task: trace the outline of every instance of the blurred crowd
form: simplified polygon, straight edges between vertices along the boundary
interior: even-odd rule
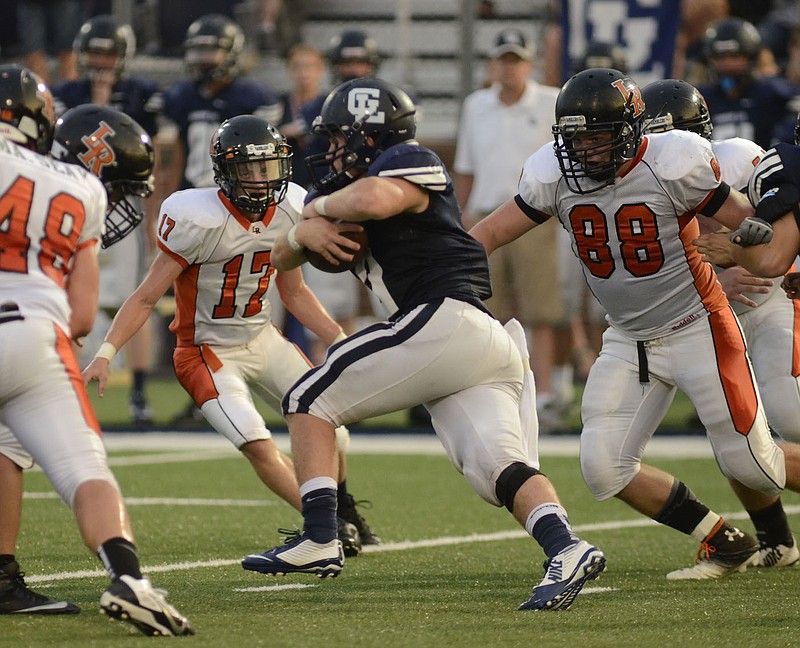
[[[302,42],[303,4],[273,0],[170,0],[132,0],[130,24],[113,16],[112,0],[6,0],[0,4],[0,60],[22,62],[51,83],[59,112],[87,102],[113,106],[135,117],[157,142],[156,193],[147,206],[150,221],[129,256],[113,259],[123,248],[108,250],[101,305],[111,317],[142,276],[154,247],[154,229],[160,201],[178,189],[214,185],[208,158],[208,139],[223,120],[242,113],[260,114],[280,130],[294,149],[293,181],[307,188],[310,181],[302,159],[328,146],[308,133],[330,87],[350,78],[379,75],[383,56],[366,23],[350,25],[328,44]],[[464,100],[454,155],[441,154],[449,166],[468,228],[514,194],[522,162],[550,138],[556,90],[572,74],[588,67],[612,67],[628,73],[641,85],[659,78],[682,78],[698,87],[707,100],[717,138],[744,137],[766,148],[777,141],[792,141],[800,100],[800,4],[795,0],[661,0],[657,2],[620,1],[629,9],[623,23],[605,25],[619,17],[584,14],[583,24],[568,13],[582,3],[553,0],[548,22],[499,30],[485,64],[485,84]],[[491,258],[496,293],[489,305],[501,320],[516,316],[527,328],[538,389],[537,405],[543,432],[559,432],[575,412],[575,385],[585,378],[600,347],[605,315],[586,287],[563,233],[554,227]],[[353,332],[381,310],[353,276],[324,274],[309,268],[306,280],[347,334]],[[153,419],[143,388],[154,364],[169,366],[169,348],[152,351],[172,341],[156,322],[152,331],[143,330],[140,344],[131,343],[127,364],[132,371],[131,414],[135,423],[146,425]],[[168,87],[130,74],[127,65],[138,55],[183,58],[187,77]],[[283,59],[290,88],[269,87],[245,74],[243,57]],[[283,330],[317,362],[324,358],[325,346],[287,316]],[[502,10],[502,1],[476,3],[477,20],[492,20]],[[453,60],[453,75],[459,75],[459,61]],[[425,423],[425,413],[412,414]],[[190,405],[183,418],[194,416]],[[169,304],[161,310],[170,318]]]

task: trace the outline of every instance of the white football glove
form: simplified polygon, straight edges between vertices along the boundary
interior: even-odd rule
[[[760,218],[754,217],[747,217],[740,223],[739,228],[729,234],[729,238],[732,243],[745,247],[767,243],[772,239],[773,233],[773,229],[771,225]]]

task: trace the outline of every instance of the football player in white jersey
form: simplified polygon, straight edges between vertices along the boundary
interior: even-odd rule
[[[130,523],[116,480],[109,469],[98,425],[82,381],[71,343],[91,330],[97,309],[99,278],[96,246],[102,237],[109,203],[113,212],[120,195],[109,196],[101,181],[82,167],[47,157],[53,137],[53,114],[51,93],[28,69],[12,65],[0,67],[0,95],[3,107],[0,117],[0,230],[2,253],[0,257],[0,353],[4,360],[0,386],[0,450],[6,468],[9,460],[21,469],[38,462],[65,503],[73,509],[85,545],[100,558],[113,581],[100,598],[100,610],[113,618],[126,620],[148,635],[193,635],[187,620],[142,575]],[[9,563],[5,554],[0,569],[0,612],[48,612],[49,605],[26,587],[16,562]],[[20,469],[15,479],[3,481],[2,523],[18,531],[22,481]],[[109,127],[132,122],[128,117],[110,110]]]
[[[797,446],[778,447],[771,438],[740,327],[711,268],[689,244],[699,235],[695,216],[712,217],[733,230],[753,211],[746,198],[721,180],[719,166],[707,141],[693,133],[678,130],[642,137],[644,104],[637,84],[618,71],[600,67],[577,73],[562,88],[556,105],[555,146],[545,145],[530,157],[523,168],[518,194],[471,230],[489,253],[555,216],[572,236],[574,253],[581,259],[587,284],[605,308],[610,326],[604,335],[601,354],[589,373],[582,404],[581,467],[587,485],[598,500],[617,497],[648,517],[698,539],[702,547],[695,566],[669,573],[669,579],[718,578],[758,563],[760,544],[699,502],[685,484],[640,459],[679,388],[693,401],[724,475],[735,481],[737,495],[748,490],[775,496],[785,487],[800,489],[800,453]]]
[[[157,231],[159,251],[146,276],[115,317],[98,354],[84,371],[85,381],[98,380],[100,395],[105,391],[111,357],[130,340],[171,284],[175,286],[176,316],[170,327],[178,339],[173,358],[177,378],[215,429],[231,441],[247,458],[264,484],[299,511],[300,495],[291,460],[279,451],[253,401],[251,390],[278,412],[284,393],[310,366],[308,359],[273,325],[267,292],[275,287],[288,310],[328,345],[345,338],[341,328],[328,314],[304,282],[300,270],[276,273],[270,258],[275,239],[299,219],[306,191],[290,181],[291,149],[270,123],[254,115],[241,115],[225,121],[215,133],[210,149],[218,188],[196,188],[177,192],[163,202]],[[360,552],[360,535],[350,524],[339,521],[339,534],[350,556]],[[338,433],[341,464],[349,434],[343,427]],[[374,543],[378,540],[360,517],[354,521],[366,528],[365,535]],[[346,493],[346,482],[340,474],[339,486]]]
[[[365,255],[352,270],[392,313],[388,320],[370,325],[331,349],[325,361],[299,378],[283,399],[302,499],[304,529],[283,545],[242,559],[244,569],[266,574],[309,573],[322,577],[337,576],[345,562],[335,531],[337,496],[334,466],[335,426],[423,403],[451,461],[483,501],[507,508],[549,557],[545,575],[519,610],[568,609],[588,580],[596,579],[606,566],[603,551],[576,536],[551,482],[538,470],[537,435],[532,379],[522,369],[528,352],[521,326],[515,321],[519,336],[515,339],[488,311],[481,301],[492,294],[486,253],[464,230],[452,182],[438,156],[415,141],[416,108],[404,90],[377,78],[358,78],[337,86],[327,97],[311,131],[328,138],[329,151],[305,158],[315,184],[302,211],[303,219],[279,238],[272,256],[277,268],[297,268],[306,260],[308,250],[323,254],[327,260],[353,260],[340,228],[364,227],[370,241]],[[527,415],[521,405],[526,383],[530,386]],[[336,219],[358,220],[358,225],[335,223]]]
[[[795,306],[786,299],[780,287],[781,277],[766,279],[758,277],[738,265],[726,268],[715,267],[717,276],[744,331],[749,353],[770,427],[785,439],[795,442],[800,441],[800,383],[793,357],[793,349],[800,344],[800,331],[795,324]],[[642,89],[642,96],[646,106],[644,133],[666,132],[674,128],[694,132],[710,140],[713,128],[710,114],[703,96],[694,86],[682,80],[668,79],[652,83]],[[753,499],[742,500],[755,526],[760,546],[759,566],[789,566],[800,560],[800,552],[792,535],[780,499],[755,492]],[[737,137],[711,141],[712,150],[719,164],[722,182],[744,193],[754,169],[766,152],[752,141]],[[698,219],[701,233],[717,231],[721,227],[714,219]]]

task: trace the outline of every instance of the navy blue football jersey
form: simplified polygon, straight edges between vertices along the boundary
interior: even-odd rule
[[[224,120],[243,114],[255,114],[274,125],[279,124],[282,111],[278,97],[262,84],[250,79],[236,78],[213,96],[207,96],[194,80],[185,80],[177,82],[166,91],[164,98],[164,114],[177,125],[179,137],[186,150],[186,165],[182,188],[214,186],[213,173],[209,151],[211,139],[215,131]]]
[[[125,77],[117,82],[112,88],[109,106],[127,114],[138,123],[153,137],[157,131],[157,118],[163,107],[163,96],[158,86],[154,81],[139,77]],[[71,108],[92,102],[91,85],[87,78],[59,83],[52,88],[55,103],[56,112],[59,116]]]
[[[774,147],[768,150],[755,169],[748,184],[748,196],[753,206],[757,205],[762,196],[771,190],[785,184],[789,184],[800,188],[800,147],[786,143],[779,143]]]
[[[706,100],[714,129],[711,138],[716,140],[737,137],[748,139],[766,149],[776,142],[776,127],[788,120],[793,124],[797,115],[792,100],[800,90],[784,79],[777,77],[755,78],[739,99],[730,99],[717,84],[702,85],[697,87]]]
[[[370,166],[366,175],[404,179],[425,189],[429,196],[429,207],[420,214],[405,213],[386,219],[362,222],[369,236],[369,252],[353,271],[359,278],[380,299],[388,310],[396,316],[424,303],[450,298],[470,303],[486,311],[481,302],[491,296],[491,286],[486,252],[482,245],[464,230],[451,179],[440,159],[430,150],[415,143],[404,143],[388,148]],[[312,190],[306,200],[318,195]]]

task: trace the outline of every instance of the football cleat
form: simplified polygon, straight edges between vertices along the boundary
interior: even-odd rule
[[[533,588],[531,598],[519,606],[518,610],[552,610],[569,608],[583,587],[588,581],[596,579],[605,568],[606,558],[601,550],[585,541],[581,541],[565,549],[545,562],[546,572],[542,581]]]
[[[342,544],[345,557],[356,557],[361,553],[362,547],[361,538],[356,526],[337,516],[337,536]]]
[[[129,409],[131,416],[132,422],[134,426],[146,426],[153,424],[153,414],[151,409],[148,405],[144,393],[140,391],[135,391],[131,393],[129,404]]]
[[[266,574],[279,575],[290,573],[306,573],[315,574],[321,578],[338,576],[343,567],[345,558],[342,543],[338,538],[328,543],[322,544],[314,542],[297,530],[291,531],[281,528],[279,532],[286,534],[285,544],[262,553],[248,555],[242,561],[242,567],[247,570]]]
[[[54,600],[35,592],[27,587],[24,580],[24,573],[19,570],[19,565],[15,560],[0,568],[0,614],[75,614],[80,612],[80,608],[75,604],[65,601]]]
[[[381,544],[381,539],[373,532],[368,524],[365,520],[359,513],[356,507],[363,506],[366,508],[371,508],[371,502],[365,500],[357,501],[348,493],[338,499],[337,516],[355,526],[360,537],[361,544],[366,545],[377,545]]]
[[[153,588],[148,578],[136,579],[128,575],[123,575],[112,583],[100,598],[100,612],[112,618],[130,623],[147,636],[179,636],[195,634],[187,619],[166,601],[166,592]]]
[[[792,544],[788,546],[781,544],[770,546],[762,544],[759,550],[759,559],[755,566],[760,568],[777,567],[786,567],[795,565],[800,559],[800,551],[798,548],[796,540],[792,537]]]
[[[748,567],[757,565],[759,561],[759,544],[755,538],[721,520],[700,545],[696,561],[693,566],[673,571],[667,574],[666,579],[671,580],[697,580],[721,578],[737,572],[744,572]]]

